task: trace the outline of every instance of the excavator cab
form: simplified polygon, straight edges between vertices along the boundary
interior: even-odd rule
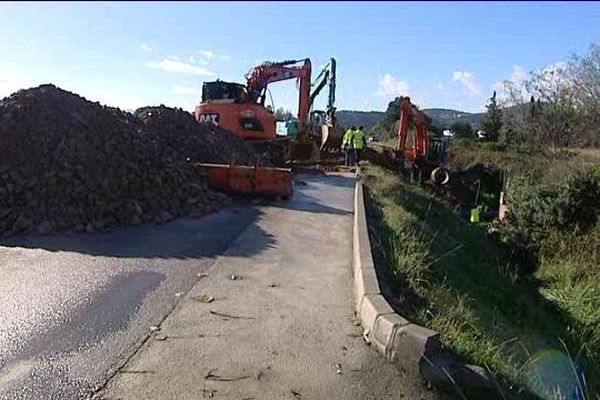
[[[311,132],[314,138],[320,138],[322,133],[322,127],[325,123],[327,116],[325,111],[319,110],[311,111],[310,118]]]
[[[447,155],[447,150],[449,143],[448,138],[442,137],[431,137],[429,140],[429,150],[427,154],[427,162],[438,165],[442,164],[445,160]]]
[[[204,82],[202,89],[202,102],[196,107],[195,116],[198,122],[211,123],[224,127],[244,139],[259,140],[276,139],[276,121],[272,111],[262,105],[248,101],[248,95],[245,85],[217,80],[212,82]]]
[[[204,82],[202,88],[202,103],[232,103],[241,102],[244,96],[245,86],[241,84],[232,82],[227,82],[218,80],[211,82]]]

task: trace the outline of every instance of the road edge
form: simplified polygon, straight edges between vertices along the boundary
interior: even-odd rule
[[[358,178],[355,185],[354,208],[353,239],[353,286],[356,314],[362,326],[365,336],[376,349],[397,366],[404,370],[421,373],[424,363],[438,355],[441,350],[440,334],[437,332],[413,323],[395,312],[383,296],[381,292],[372,256],[365,209],[363,184]]]

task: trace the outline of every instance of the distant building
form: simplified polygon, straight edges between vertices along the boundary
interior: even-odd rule
[[[452,137],[454,136],[454,132],[450,131],[452,130],[447,129],[443,131],[443,136],[446,137]]]

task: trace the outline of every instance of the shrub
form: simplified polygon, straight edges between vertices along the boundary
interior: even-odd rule
[[[450,129],[454,134],[454,138],[467,139],[473,139],[478,137],[472,126],[469,122],[465,121],[456,121],[451,125]]]
[[[600,207],[600,177],[596,170],[589,170],[587,171],[580,171],[568,177],[565,185],[561,187],[557,201],[557,223],[560,228],[576,229],[580,229],[584,231],[595,225]]]
[[[580,231],[584,232],[596,224],[600,210],[600,176],[596,170],[586,170],[577,172],[571,175],[563,182],[551,184],[535,183],[526,178],[518,178],[513,181],[508,191],[508,201],[510,212],[504,227],[504,232],[508,240],[537,253],[551,233]]]

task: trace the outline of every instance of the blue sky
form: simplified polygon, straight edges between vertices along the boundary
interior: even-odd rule
[[[199,100],[202,81],[216,79],[244,82],[243,74],[260,61],[310,57],[316,70],[334,56],[338,63],[337,109],[383,110],[394,95],[409,94],[421,107],[440,107],[471,111],[480,111],[496,85],[504,79],[523,79],[527,72],[563,61],[574,52],[583,52],[592,41],[600,36],[600,3],[495,3],[491,2],[421,3],[367,2],[303,3],[251,3],[134,2],[128,3],[0,3],[0,98],[20,88],[50,82],[102,103],[129,109],[148,104],[165,104],[191,110]],[[275,106],[296,110],[297,94],[295,82],[288,81],[272,85]],[[326,100],[324,94],[317,105],[322,106]]]

